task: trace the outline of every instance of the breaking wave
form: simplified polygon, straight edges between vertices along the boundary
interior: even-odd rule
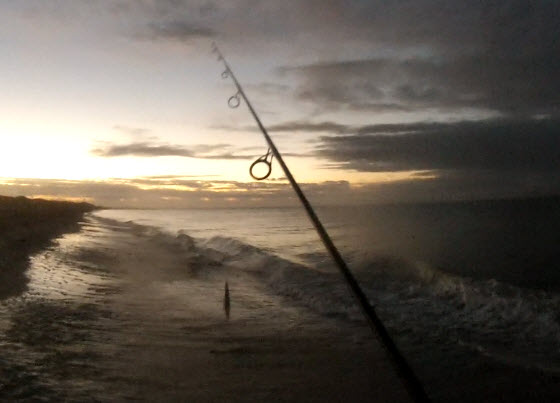
[[[447,273],[443,270],[420,262],[413,262],[389,256],[372,256],[359,258],[352,255],[349,260],[359,282],[384,321],[403,347],[413,353],[435,345],[457,347],[482,354],[508,363],[560,373],[560,295],[548,291],[529,289],[507,284],[493,279],[479,280]],[[273,293],[284,297],[287,303],[297,304],[327,317],[353,323],[361,321],[361,316],[341,277],[321,253],[303,257],[309,264],[298,263],[279,256],[264,248],[260,248],[228,236],[216,236],[209,238],[194,238],[182,231],[172,234],[153,227],[147,227],[128,222],[139,235],[152,237],[156,242],[166,242],[181,249],[195,264],[197,272],[211,272],[225,267],[255,277]]]
[[[420,262],[412,262],[390,257],[378,257],[360,263],[355,269],[356,275],[373,305],[377,307],[389,328],[394,331],[404,344],[415,344],[418,349],[424,344],[432,344],[435,339],[442,343],[461,346],[509,363],[535,367],[548,371],[560,372],[560,295],[540,290],[526,289],[493,280],[477,280],[450,274]],[[257,274],[268,287],[276,293],[326,316],[344,320],[361,321],[361,316],[339,274],[335,272],[312,267],[306,267],[273,255],[263,250],[228,237],[215,237],[201,242],[201,247],[222,253],[222,263],[233,265],[239,269]]]

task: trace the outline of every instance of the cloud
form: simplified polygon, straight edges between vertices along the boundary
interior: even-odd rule
[[[347,133],[351,130],[352,126],[337,123],[329,121],[314,123],[302,121],[295,121],[272,125],[267,128],[271,132],[305,132],[309,133],[322,132],[326,132],[340,134]]]
[[[270,132],[296,132],[322,135],[313,138],[311,143],[315,148],[310,154],[321,159],[325,168],[363,172],[412,172],[411,180],[395,182],[388,185],[375,185],[380,194],[369,193],[373,200],[419,200],[462,199],[525,196],[533,194],[560,194],[560,119],[551,118],[533,119],[522,119],[497,118],[477,121],[434,122],[415,122],[411,123],[354,125],[325,121],[314,122],[301,120],[281,123],[269,127]]]
[[[145,176],[139,177],[136,179],[141,179],[159,181],[164,181],[180,179],[190,178],[195,178],[199,179],[204,178],[211,178],[219,176],[220,175],[151,175],[149,176]],[[119,178],[111,178],[111,180],[116,180]]]
[[[32,197],[38,196],[64,198],[75,200],[85,199],[101,206],[119,208],[177,208],[194,207],[198,208],[247,207],[268,207],[299,206],[297,199],[290,186],[286,181],[265,181],[243,182],[220,180],[191,180],[179,177],[160,179],[153,177],[131,179],[117,178],[105,181],[81,181],[34,179],[8,179],[0,180],[0,193],[14,196],[21,195]],[[376,187],[354,187],[345,181],[328,181],[321,183],[300,184],[312,202],[318,205],[365,203],[371,202],[371,192],[380,190]]]
[[[477,109],[497,112],[508,115],[559,114],[560,97],[560,55],[557,59],[551,55],[541,55],[539,59],[521,59],[512,55],[510,60],[497,58],[495,54],[463,55],[446,59],[367,59],[322,63],[280,69],[281,72],[294,74],[301,79],[301,85],[295,93],[299,100],[310,102],[328,110],[343,109],[359,111],[367,110],[380,112],[389,111],[454,110]]]
[[[102,24],[87,31],[107,35],[108,40],[114,40],[114,31],[144,39],[174,43],[219,37],[225,48],[247,61],[250,66],[272,66],[281,60],[290,65],[281,70],[298,78],[301,82],[295,93],[297,99],[316,105],[319,111],[345,110],[391,112],[445,111],[450,112],[472,109],[512,116],[541,114],[558,115],[560,100],[560,44],[559,38],[560,3],[556,1],[529,2],[522,0],[483,2],[452,2],[440,0],[390,1],[297,0],[273,1],[233,0],[226,2],[207,2],[199,0],[110,0],[105,8],[96,2],[74,1],[63,7],[59,2],[35,2],[31,8],[39,15],[64,15],[80,27],[85,24]],[[264,92],[285,90],[285,85],[277,82],[255,83]]]
[[[560,47],[558,21],[560,17],[560,3],[551,1],[537,2],[522,1],[465,3],[421,0],[412,2],[356,2],[342,9],[337,26],[331,26],[332,30],[342,34],[341,39],[330,42],[333,47],[355,47],[362,52],[350,52],[343,58],[340,53],[332,55],[325,52],[315,59],[324,61],[280,68],[278,72],[299,77],[300,84],[295,93],[297,99],[314,104],[321,111],[341,110],[387,112],[423,111],[427,112],[477,110],[512,116],[529,116],[539,114],[559,115],[560,98]],[[320,17],[341,7],[341,3],[332,1],[325,4]]]
[[[284,132],[291,133],[299,132],[304,133],[321,133],[346,134],[350,133],[354,130],[354,126],[329,121],[313,122],[300,120],[296,121],[290,121],[266,126],[268,132],[276,134]],[[246,126],[220,125],[212,125],[210,129],[234,131],[260,132],[260,129],[256,125]],[[250,147],[247,149],[260,149],[260,147]]]
[[[126,144],[108,144],[102,147],[95,148],[90,151],[93,155],[106,158],[130,156],[135,157],[185,157],[202,159],[223,160],[242,160],[255,158],[255,155],[241,154],[237,154],[232,151],[227,150],[233,147],[228,144],[202,144],[186,147],[178,145],[162,144],[147,142],[134,142]]]
[[[255,84],[250,83],[245,85],[245,87],[248,91],[252,93],[256,92],[263,95],[272,95],[276,96],[280,93],[285,93],[291,89],[289,85],[271,82],[262,82]]]
[[[407,124],[369,126],[360,127],[353,129],[358,133],[345,136],[322,136],[316,150],[317,155],[338,166],[354,170],[371,172],[425,170],[483,170],[525,172],[554,172],[559,170],[560,156],[560,120],[528,120],[524,121],[496,120],[471,122]]]
[[[114,125],[113,129],[123,134],[125,134],[132,137],[143,137],[148,136],[152,134],[151,130],[146,128],[132,127],[127,126],[123,125]]]
[[[468,3],[437,0],[398,1],[288,0],[282,2],[241,0],[213,4],[206,12],[201,12],[204,2],[192,1],[169,1],[157,6],[144,4],[143,9],[150,15],[148,26],[151,35],[163,40],[188,41],[195,37],[213,37],[218,31],[222,39],[238,53],[256,55],[281,49],[292,60],[305,61],[300,65],[287,65],[277,70],[300,80],[294,92],[297,99],[313,105],[321,112],[337,110],[385,112],[459,112],[467,110],[511,116],[558,115],[560,111],[560,47],[558,21],[560,17],[560,3],[553,1],[528,2],[524,0]],[[278,83],[261,84],[263,91],[287,89]]]
[[[91,150],[91,153],[97,156],[106,157],[134,156],[141,157],[179,156],[186,157],[194,157],[194,151],[185,148],[181,146],[171,145],[159,145],[143,142],[120,145],[109,145],[104,148],[98,148]]]
[[[409,197],[414,198],[421,194],[436,200],[451,198],[493,198],[539,194],[560,194],[560,120],[554,119],[532,120],[496,120],[443,123],[422,123],[387,125],[372,125],[353,128],[356,134],[322,136],[316,147],[316,155],[326,161],[325,167],[365,172],[420,171],[414,176],[418,181],[401,182],[386,188],[394,192],[402,185],[402,195],[408,187]]]
[[[180,42],[188,42],[194,39],[209,38],[214,38],[217,34],[213,29],[196,25],[185,21],[174,20],[155,23],[150,23],[147,27],[146,31],[141,35],[147,39],[156,40],[168,40]]]
[[[202,153],[207,153],[219,150],[227,149],[232,147],[232,145],[223,143],[220,143],[216,144],[200,144],[192,146],[191,145],[191,149],[197,154]]]
[[[101,206],[112,207],[165,208],[208,207],[282,206],[295,204],[292,191],[287,183],[277,182],[242,182],[219,180],[199,180],[176,176],[163,178],[151,177],[127,179],[123,178],[115,178],[104,181],[90,181],[35,179],[12,179],[8,178],[0,180],[0,193],[13,196],[22,195],[30,197],[42,196],[73,199],[74,200],[82,198]]]
[[[292,190],[285,181],[245,182],[210,180],[190,180],[185,177],[158,179],[153,177],[131,179],[114,179],[103,181],[82,181],[35,179],[0,179],[0,193],[6,195],[35,197],[39,196],[88,201],[100,206],[119,208],[213,208],[236,207],[273,207],[300,206]],[[412,176],[407,179],[392,182],[351,184],[345,181],[330,181],[319,183],[302,183],[302,188],[314,206],[329,205],[352,205],[393,202],[457,200],[533,196],[550,194],[551,182],[541,182],[538,176],[512,176],[505,182],[501,176],[475,175],[464,176],[459,173],[452,172],[430,177]],[[560,187],[560,178],[556,177],[556,195]]]

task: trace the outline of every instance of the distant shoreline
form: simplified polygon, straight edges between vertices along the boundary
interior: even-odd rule
[[[23,197],[14,197],[0,196],[0,300],[21,294],[26,288],[28,280],[25,275],[29,262],[29,257],[34,253],[49,245],[53,239],[65,233],[79,230],[79,222],[85,213],[97,209],[94,205],[87,203],[78,203],[62,201],[50,201],[39,199],[30,199]]]

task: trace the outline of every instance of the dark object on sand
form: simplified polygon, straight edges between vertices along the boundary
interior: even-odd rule
[[[230,315],[230,297],[228,284],[229,283],[225,282],[225,286],[224,303],[224,309],[226,316],[226,317],[229,321]]]

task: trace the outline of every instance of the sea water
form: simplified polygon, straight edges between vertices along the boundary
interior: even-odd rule
[[[262,209],[102,210],[86,216],[81,232],[64,236],[49,249],[32,257],[27,274],[30,280],[26,293],[0,303],[0,397],[8,399],[41,399],[45,401],[149,399],[139,393],[177,392],[166,399],[181,401],[187,393],[228,389],[222,384],[201,388],[201,384],[185,384],[184,363],[168,362],[171,356],[199,357],[199,370],[203,372],[209,349],[231,329],[241,332],[231,339],[250,339],[248,332],[333,335],[333,343],[367,344],[374,342],[360,313],[304,212],[298,208],[268,208]],[[560,370],[560,279],[558,243],[560,228],[559,198],[527,200],[332,207],[320,207],[317,213],[398,345],[435,401],[469,400],[463,392],[486,387],[477,394],[489,402],[487,386],[515,379],[516,384],[506,387],[527,396],[535,387],[556,394]],[[232,323],[237,325],[224,332],[222,307],[223,281],[229,279],[232,292]],[[208,369],[208,379],[217,379],[221,376]],[[153,373],[158,364],[168,370]]]
[[[347,207],[324,207],[319,209],[319,216],[370,298],[404,349],[426,365],[434,365],[433,360],[446,359],[442,349],[451,351],[450,355],[463,353],[492,356],[496,360],[560,373],[560,256],[558,246],[560,230],[560,205],[557,198],[545,199],[440,203]],[[267,208],[263,209],[108,210],[97,212],[98,216],[155,227],[170,234],[184,233],[194,238],[196,243],[225,253],[238,262],[240,269],[264,272],[262,280],[273,291],[326,316],[360,321],[360,315],[304,212],[297,208]]]

